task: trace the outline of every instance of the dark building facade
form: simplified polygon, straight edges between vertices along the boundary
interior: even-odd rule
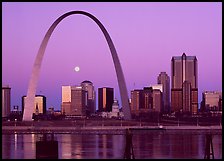
[[[95,113],[96,109],[96,103],[95,94],[96,96],[93,84],[91,81],[86,80],[82,82],[81,85],[84,91],[85,90],[87,93],[87,113],[85,114],[89,115]]]
[[[131,91],[131,106],[130,104],[131,110],[131,114],[134,116],[145,116],[149,114],[149,112],[154,111],[156,110],[154,109],[153,108],[153,89],[150,87],[145,87],[142,89],[136,89]]]
[[[143,108],[145,109],[149,109],[149,110],[153,109],[153,98],[152,93],[153,95],[153,89],[149,87],[144,87],[143,90]]]
[[[3,86],[2,89],[2,118],[4,117],[8,117],[11,111],[11,88],[8,86]]]
[[[114,89],[112,88],[106,87],[102,87],[104,88],[98,88],[98,111],[101,112],[110,112],[112,111],[112,107],[114,100]]]
[[[167,74],[166,72],[161,72],[158,77],[157,79],[157,83],[160,84],[162,84],[163,91],[162,94],[163,99],[163,103],[162,108],[163,106],[162,112],[170,112],[170,78]]]
[[[152,105],[153,111],[156,111],[160,113],[162,110],[162,105],[163,107],[162,103],[163,101],[161,100],[163,100],[162,96],[162,92],[158,89],[153,89],[152,95],[153,101],[153,107]]]
[[[176,56],[172,57],[171,64],[171,74],[172,72],[171,79],[171,110],[174,112],[181,111],[185,112],[189,112],[192,114],[196,114],[198,111],[198,73],[197,69],[198,67],[197,60],[196,56],[187,56],[184,52],[182,56]]]
[[[139,115],[140,111],[141,108],[142,110],[143,106],[143,90],[141,89],[134,89],[136,90],[132,90],[131,93],[131,107],[130,105],[131,109],[131,113],[135,115]]]
[[[71,91],[71,112],[70,114],[74,116],[86,116],[86,111],[87,103],[86,105],[87,99],[87,92],[84,90],[83,90],[81,86],[72,86]]]

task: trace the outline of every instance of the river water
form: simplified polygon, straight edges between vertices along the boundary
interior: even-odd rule
[[[174,132],[170,133],[165,131],[153,131],[149,132],[141,132],[133,133],[132,140],[135,159],[204,159],[206,137],[205,133],[201,132],[194,133],[192,132]],[[124,153],[126,144],[126,136],[119,134],[54,134],[54,140],[58,141],[58,158],[61,159],[121,159],[124,157]],[[2,134],[2,159],[36,159],[36,142],[44,135],[40,134]],[[213,134],[212,139],[214,154],[215,159],[222,159],[222,134],[220,133],[218,134]]]

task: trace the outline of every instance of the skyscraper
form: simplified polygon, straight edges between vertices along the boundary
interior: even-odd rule
[[[98,88],[98,108],[99,112],[110,112],[112,111],[112,107],[114,100],[114,92],[113,88],[104,87],[102,88]]]
[[[166,72],[161,72],[158,77],[157,79],[157,83],[160,84],[162,84],[162,93],[163,103],[163,107],[162,111],[165,112],[170,112],[170,79],[168,75],[167,76]]]
[[[175,112],[178,111],[189,112],[193,114],[197,113],[198,109],[198,87],[197,80],[198,82],[197,64],[197,60],[196,56],[187,56],[184,52],[182,56],[176,56],[172,57],[171,64],[171,74],[172,72],[171,80],[172,78],[171,85],[171,110]]]
[[[94,87],[92,82],[86,80],[82,82],[81,85],[84,90],[87,91],[88,96],[87,97],[87,112],[88,114],[92,114],[95,113],[96,107],[96,103],[95,94],[96,96],[95,92]]]
[[[71,86],[62,86],[62,102],[71,102]]]
[[[72,86],[71,89],[71,115],[82,116],[86,116],[87,95],[85,94],[88,93],[84,90],[83,90],[81,86]]]
[[[71,86],[62,86],[62,99],[61,110],[62,114],[68,115],[66,114],[71,114]]]
[[[131,107],[130,105],[131,109],[131,113],[135,115],[139,116],[140,110],[141,109],[143,108],[143,90],[141,89],[134,89],[136,90],[132,90],[131,93]]]
[[[62,86],[62,113],[66,115],[83,116],[87,115],[86,114],[87,98],[87,92],[84,90],[83,90],[82,86]]]
[[[153,103],[152,109],[155,111],[160,112],[161,112],[162,106],[162,94],[161,90],[157,89],[153,89],[152,93]]]
[[[8,86],[3,86],[2,89],[2,117],[7,117],[10,113],[11,109],[10,111],[11,105],[11,88]]]
[[[148,112],[152,110],[153,108],[153,94],[152,96],[153,92],[153,88],[151,87],[144,87],[143,90],[143,108]]]

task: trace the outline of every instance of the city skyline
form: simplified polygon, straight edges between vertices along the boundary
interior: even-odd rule
[[[180,56],[184,53],[190,56],[196,56],[198,61],[198,102],[200,103],[203,91],[211,90],[216,91],[222,91],[221,56],[221,3],[126,3],[128,2],[120,3],[79,3],[75,2],[71,3],[11,3],[4,2],[2,7],[3,11],[2,21],[3,45],[2,53],[3,63],[3,85],[9,85],[11,88],[11,108],[15,105],[19,105],[21,110],[21,97],[27,94],[28,82],[30,78],[32,67],[43,37],[47,30],[54,21],[65,12],[73,10],[83,10],[95,15],[104,25],[109,32],[118,54],[120,60],[128,90],[129,99],[131,90],[156,84],[159,73],[164,71],[171,77],[171,60],[172,56]],[[47,98],[47,108],[52,106],[59,110],[61,101],[61,86],[66,85],[75,85],[79,84],[84,80],[90,80],[97,89],[106,86],[114,88],[114,98],[118,99],[120,106],[121,104],[116,75],[108,46],[102,34],[96,25],[87,17],[74,15],[68,18],[56,28],[49,42],[44,59],[36,94],[44,94]],[[76,66],[80,66],[80,71],[74,72]]]

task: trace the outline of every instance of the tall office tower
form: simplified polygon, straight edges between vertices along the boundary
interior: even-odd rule
[[[96,104],[95,93],[94,87],[92,82],[86,80],[82,82],[81,85],[84,90],[87,91],[88,96],[87,97],[87,114],[91,114],[95,113],[96,108]]]
[[[178,111],[189,112],[192,114],[196,114],[198,110],[198,87],[197,80],[198,82],[197,64],[197,60],[196,56],[187,56],[184,52],[182,56],[176,56],[172,57],[171,64],[171,74],[172,72],[171,81],[171,107],[172,111],[176,112]]]
[[[153,89],[152,87],[144,87],[143,90],[143,108],[148,112],[152,110],[153,106],[153,99],[152,95]]]
[[[87,92],[81,87],[83,86],[62,86],[62,99],[61,110],[64,115],[84,116],[86,115],[87,99]]]
[[[141,89],[134,89],[136,90],[132,90],[131,93],[131,107],[130,105],[131,109],[131,113],[135,115],[139,115],[140,111],[140,110],[143,106],[143,90]]]
[[[62,114],[66,115],[70,115],[71,113],[71,86],[62,86],[62,99],[61,110]]]
[[[206,91],[202,93],[202,105],[200,110],[204,112],[213,111],[221,111],[222,109],[220,105],[222,98],[222,92],[214,91]]]
[[[158,84],[162,84],[162,89],[163,93],[162,91],[163,103],[163,107],[162,112],[170,112],[170,79],[168,75],[167,76],[166,72],[161,72],[157,78],[157,82]]]
[[[71,87],[73,86],[62,86],[62,102],[71,102]]]
[[[98,108],[99,112],[111,112],[112,110],[112,105],[114,101],[114,92],[113,88],[104,87],[102,88],[98,88]]]
[[[33,112],[35,115],[42,114],[46,114],[46,97],[43,95],[36,95],[35,98],[35,106],[33,108]],[[28,97],[24,96],[22,98],[22,113],[23,113],[25,105],[25,103],[27,98]]]
[[[11,88],[8,86],[3,86],[2,89],[2,117],[7,117],[10,113],[11,109],[10,111],[11,105]]]
[[[87,92],[81,88],[83,87],[81,86],[72,86],[71,89],[71,115],[82,116],[86,116],[86,108],[87,96]]]
[[[191,83],[189,81],[185,81],[183,82],[182,93],[182,103],[183,111],[191,111],[190,106],[191,108]]]
[[[161,90],[157,89],[153,89],[152,93],[153,103],[153,109],[152,107],[153,111],[161,112],[162,106],[162,94]]]

